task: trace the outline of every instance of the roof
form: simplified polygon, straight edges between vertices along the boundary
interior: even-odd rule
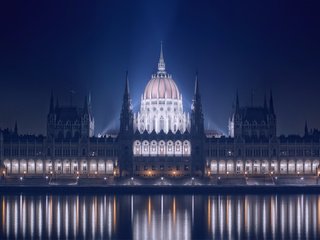
[[[268,110],[263,107],[247,107],[243,108],[240,108],[240,114],[242,118],[243,121],[247,121],[250,123],[254,122],[255,120],[257,123],[261,123],[263,121],[267,122],[268,118],[268,114],[269,114]]]
[[[82,109],[75,107],[61,107],[57,109],[56,110],[57,121],[61,121],[64,122],[69,121],[73,122],[77,120],[80,121],[81,119],[81,115],[83,111]]]

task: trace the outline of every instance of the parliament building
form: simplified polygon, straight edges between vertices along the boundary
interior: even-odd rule
[[[47,117],[47,136],[25,135],[19,135],[17,126],[12,130],[0,130],[0,162],[2,169],[2,175],[17,177],[23,176],[38,177],[52,176],[59,177],[75,177],[96,178],[132,176],[151,178],[163,176],[175,178],[187,176],[211,177],[225,175],[317,175],[320,158],[320,132],[316,130],[309,131],[306,124],[304,136],[295,135],[283,136],[277,136],[277,121],[272,94],[259,106],[241,106],[237,95],[234,109],[229,121],[229,136],[222,136],[215,134],[210,134],[204,127],[204,117],[198,77],[196,75],[194,93],[191,109],[183,109],[183,97],[172,76],[167,72],[161,46],[158,70],[152,75],[141,96],[140,108],[138,112],[133,112],[131,104],[128,76],[126,78],[120,120],[120,127],[117,135],[94,136],[94,118],[92,113],[90,96],[86,97],[82,107],[68,106],[60,106],[52,94],[49,105],[49,111]]]

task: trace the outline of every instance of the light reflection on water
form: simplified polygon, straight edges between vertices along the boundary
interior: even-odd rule
[[[216,239],[320,239],[320,195],[184,195],[57,195],[1,195],[0,200],[0,239],[21,239],[25,238],[62,239],[135,239],[139,240],[148,239]]]

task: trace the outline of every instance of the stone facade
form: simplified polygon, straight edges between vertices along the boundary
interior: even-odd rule
[[[54,105],[54,97],[51,95],[47,120],[47,136],[19,135],[17,124],[13,130],[0,130],[0,167],[2,175],[40,177],[51,175],[57,177],[73,177],[78,176],[91,178],[118,176],[130,176],[153,177],[165,176],[172,177],[196,176],[243,175],[297,175],[302,174],[317,175],[320,161],[320,134],[318,130],[309,131],[306,125],[304,136],[293,135],[287,136],[277,136],[277,126],[272,94],[267,105],[266,97],[263,106],[240,106],[238,95],[236,101],[235,108],[229,121],[229,136],[205,135],[204,122],[198,76],[196,75],[194,94],[190,114],[183,111],[182,97],[176,84],[170,75],[166,73],[162,50],[161,49],[158,71],[149,82],[142,97],[140,112],[136,113],[132,111],[128,77],[126,77],[120,120],[120,128],[118,134],[112,137],[94,137],[94,119],[92,114],[90,97],[86,98],[82,108],[71,106],[60,106],[57,101]]]

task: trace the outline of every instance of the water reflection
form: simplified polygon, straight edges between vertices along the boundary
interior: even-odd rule
[[[1,215],[0,222],[0,239],[16,239],[31,238],[54,239],[118,239],[131,238],[139,240],[149,239],[222,239],[318,239],[320,235],[320,195],[214,195],[210,196],[198,195],[111,195],[39,195],[35,196],[27,195],[6,195],[0,197],[0,211]]]

